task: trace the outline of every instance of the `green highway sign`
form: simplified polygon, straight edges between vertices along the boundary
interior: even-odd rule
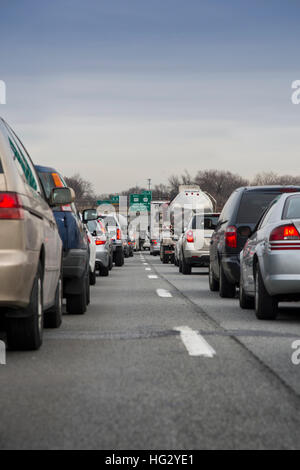
[[[111,204],[111,201],[109,200],[98,200],[97,203],[97,205],[110,204]]]
[[[130,206],[134,204],[139,204],[140,202],[140,195],[138,194],[130,194],[130,196],[129,200]]]
[[[114,195],[116,196],[112,196],[111,199],[111,203],[114,204],[119,204],[119,195]]]

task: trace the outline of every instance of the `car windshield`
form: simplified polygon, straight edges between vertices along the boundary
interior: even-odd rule
[[[191,229],[196,230],[194,229],[199,229],[214,230],[218,222],[219,216],[217,215],[209,215],[205,214],[203,215],[200,214],[193,216],[190,226]]]
[[[294,197],[289,197],[286,202],[283,213],[283,219],[299,219],[300,217],[300,196],[292,196]]]
[[[256,223],[261,216],[265,209],[270,205],[271,201],[275,199],[281,191],[275,192],[250,191],[244,193],[242,197],[237,216],[236,223],[241,224],[252,224]]]

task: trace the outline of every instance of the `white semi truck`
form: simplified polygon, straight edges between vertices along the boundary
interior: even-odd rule
[[[174,250],[176,242],[181,235],[185,230],[193,214],[198,213],[210,213],[214,212],[215,201],[209,194],[201,190],[199,185],[183,185],[179,187],[179,194],[169,203],[167,218],[163,221],[160,245],[160,260],[164,263],[174,262]]]

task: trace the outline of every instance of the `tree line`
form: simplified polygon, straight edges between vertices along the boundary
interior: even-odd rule
[[[273,172],[268,172],[258,173],[255,177],[250,180],[229,171],[212,169],[198,171],[194,176],[185,171],[182,175],[171,175],[167,184],[158,184],[153,186],[152,191],[153,200],[172,200],[178,193],[180,185],[191,185],[196,184],[200,186],[201,190],[205,191],[211,195],[216,201],[217,206],[215,210],[220,211],[228,198],[233,191],[239,187],[244,186],[269,185],[300,185],[300,176],[286,175],[279,175]],[[76,196],[76,202],[79,209],[96,206],[96,201],[110,199],[115,193],[111,193],[96,194],[92,184],[77,173],[70,177],[65,177],[66,184],[74,189]],[[135,186],[122,191],[118,195],[128,196],[133,193],[138,193],[149,188],[139,186]]]

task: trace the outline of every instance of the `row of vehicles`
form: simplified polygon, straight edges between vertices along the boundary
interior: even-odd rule
[[[131,251],[127,240],[122,234],[121,225],[116,215],[103,215],[85,210],[81,215],[76,209],[74,191],[67,186],[62,176],[53,168],[34,165],[25,147],[12,129],[4,120],[0,119],[0,282],[0,329],[5,331],[8,349],[27,350],[37,349],[42,345],[43,327],[58,328],[62,321],[62,304],[65,297],[67,312],[71,314],[84,314],[90,302],[90,286],[96,284],[96,273],[106,277],[114,265],[123,266],[125,256],[130,256]]]
[[[173,262],[183,274],[190,274],[193,266],[207,266],[209,270],[209,286],[211,291],[218,291],[221,298],[235,298],[238,289],[240,308],[245,309],[254,309],[258,319],[267,320],[276,319],[278,312],[278,303],[285,301],[300,301],[300,186],[258,186],[239,188],[233,192],[223,208],[221,214],[207,212],[192,215],[189,223],[175,244]],[[164,252],[161,246],[160,252],[162,261],[164,263]]]

